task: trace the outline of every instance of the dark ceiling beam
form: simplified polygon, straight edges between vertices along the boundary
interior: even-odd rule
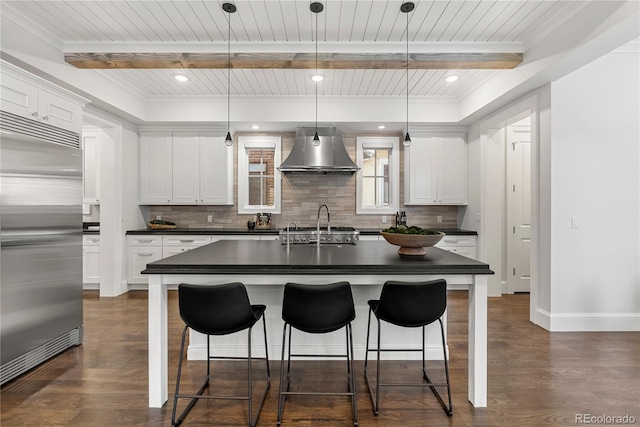
[[[229,67],[227,54],[223,53],[104,53],[70,52],[65,54],[65,61],[77,68],[86,69],[174,69],[183,68],[206,69],[225,69]],[[410,53],[409,69],[512,69],[523,61],[523,53]],[[406,69],[406,54],[400,53],[351,54],[335,53],[318,53],[317,69]],[[230,67],[237,69],[316,69],[316,58],[314,53],[232,53]]]

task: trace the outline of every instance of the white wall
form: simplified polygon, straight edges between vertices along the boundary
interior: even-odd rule
[[[640,330],[640,244],[638,239],[640,223],[639,197],[640,187],[640,66],[638,53],[622,52],[609,54],[551,84],[551,278],[550,330]],[[579,219],[579,228],[572,228],[570,219],[575,216]]]

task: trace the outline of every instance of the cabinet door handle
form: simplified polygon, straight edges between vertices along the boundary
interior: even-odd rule
[[[139,253],[138,256],[148,257],[153,255],[153,253]]]
[[[100,241],[100,239],[89,239],[93,242],[96,243]]]
[[[48,120],[49,119],[48,116],[46,116],[46,115],[42,117],[42,120]]]
[[[142,243],[149,243],[153,242],[153,239],[138,239],[137,242]]]
[[[192,243],[196,240],[192,239],[180,239],[180,242],[183,243]]]
[[[31,115],[34,117],[38,117],[38,112],[33,112]]]

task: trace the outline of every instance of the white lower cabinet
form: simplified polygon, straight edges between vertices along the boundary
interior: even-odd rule
[[[375,241],[379,240],[380,236],[378,235],[359,235],[359,240],[362,241]]]
[[[137,236],[131,235],[127,237],[128,248],[127,269],[127,280],[129,284],[148,284],[148,277],[140,273],[146,268],[146,264],[162,259],[162,236],[157,235],[143,236],[144,235]]]
[[[212,236],[208,235],[182,235],[170,236],[164,235],[162,238],[162,258],[166,258],[204,245],[212,242]]]
[[[83,283],[88,284],[99,284],[100,280],[100,235],[85,235],[83,238]]]
[[[140,273],[145,270],[147,264],[165,258],[214,242],[222,240],[279,240],[278,234],[260,235],[261,234],[250,235],[166,235],[154,234],[152,235],[143,234],[139,235],[127,235],[128,250],[127,265],[127,280],[128,284],[148,284],[148,276]]]
[[[476,248],[477,244],[477,236],[471,235],[447,235],[434,246],[472,259],[477,259],[477,252]]]

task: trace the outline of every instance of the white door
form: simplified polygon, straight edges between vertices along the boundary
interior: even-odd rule
[[[508,293],[523,292],[530,292],[530,265],[531,243],[531,173],[530,169],[531,149],[530,125],[515,125],[507,127],[507,221],[508,227],[507,238],[507,289]]]

